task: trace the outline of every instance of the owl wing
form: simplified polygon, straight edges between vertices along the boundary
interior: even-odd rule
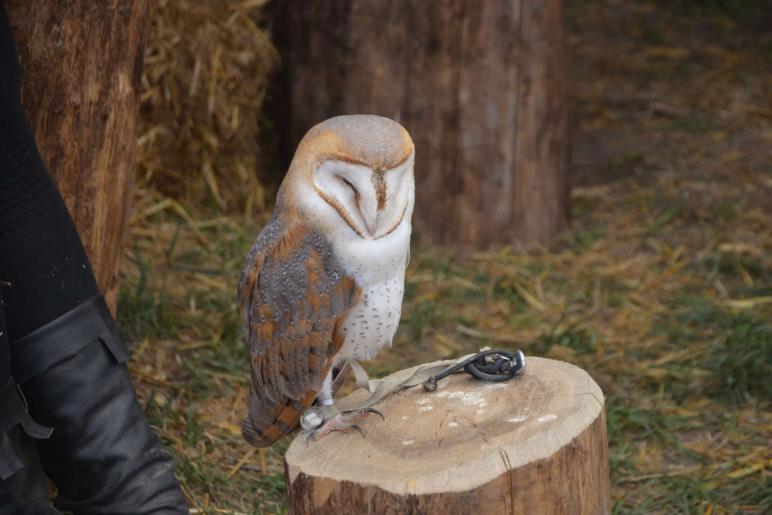
[[[354,280],[343,272],[325,238],[294,216],[286,215],[271,220],[261,233],[246,258],[240,279],[238,291],[250,346],[252,386],[250,393],[249,411],[243,427],[243,434],[248,441],[259,446],[269,445],[296,426],[301,414],[314,400],[344,339],[340,328],[347,313],[357,302],[360,292]]]

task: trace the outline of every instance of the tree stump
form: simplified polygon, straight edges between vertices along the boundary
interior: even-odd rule
[[[584,370],[562,362],[529,356],[525,375],[500,383],[482,382],[462,373],[442,380],[436,392],[427,393],[419,386],[393,394],[376,407],[385,415],[385,422],[373,414],[361,425],[366,432],[366,439],[355,433],[334,433],[316,442],[307,442],[302,434],[295,439],[285,457],[290,514],[369,514],[395,513],[448,514],[484,513],[489,514],[604,514],[610,512],[609,481],[606,431],[602,391]],[[364,397],[362,389],[339,401],[342,407]]]
[[[75,222],[93,267],[100,289],[114,311],[118,287],[118,273],[130,211],[135,165],[138,88],[142,69],[147,1],[38,0],[32,1],[6,1],[9,18],[13,28],[22,68],[22,99],[42,157],[53,177]]]
[[[442,0],[417,2],[410,0],[287,0],[275,3],[273,31],[282,56],[282,70],[275,96],[274,114],[280,133],[280,146],[288,161],[300,139],[311,126],[333,115],[371,112],[397,120],[407,128],[415,143],[416,212],[414,218],[414,230],[421,242],[475,249],[518,243],[528,247],[547,244],[569,227],[569,143],[562,12],[562,0],[477,0]]]

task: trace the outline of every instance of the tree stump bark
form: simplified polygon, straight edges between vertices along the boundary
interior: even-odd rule
[[[562,7],[561,0],[482,0],[472,3],[461,0],[414,1],[408,0],[288,0],[276,4],[274,31],[284,66],[274,108],[281,135],[282,153],[288,158],[307,129],[330,116],[368,112],[399,120],[410,131],[416,146],[416,210],[413,227],[421,241],[474,249],[518,243],[527,246],[547,244],[568,227],[569,212],[567,94],[564,66]]]
[[[118,287],[118,272],[130,210],[135,163],[138,90],[143,61],[146,1],[37,0],[27,2],[18,0],[6,2],[18,49],[22,68],[22,99],[40,151],[72,215],[92,264],[101,290],[114,311]]]
[[[385,415],[385,421],[372,415],[361,425],[366,432],[366,439],[355,433],[334,433],[316,442],[307,443],[304,435],[295,439],[285,457],[290,514],[390,513],[455,514],[481,513],[490,514],[532,513],[547,514],[605,514],[610,512],[609,481],[606,431],[602,391],[586,372],[566,363],[529,356],[525,375],[503,383],[484,383],[460,373],[441,381],[438,390],[428,394],[420,386],[393,394],[376,407]],[[339,401],[341,407],[365,396],[361,390]]]

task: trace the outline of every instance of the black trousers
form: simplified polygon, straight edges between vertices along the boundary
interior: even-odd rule
[[[21,103],[19,67],[17,53],[4,6],[0,2],[0,386],[6,382],[11,372],[10,344],[95,296],[99,293],[92,269],[70,215],[41,157]]]

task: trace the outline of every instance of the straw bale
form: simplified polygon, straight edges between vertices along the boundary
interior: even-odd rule
[[[138,144],[138,191],[155,190],[163,196],[193,204],[211,205],[229,213],[237,210],[249,213],[264,210],[270,191],[257,177],[263,153],[258,144],[258,131],[268,77],[277,60],[277,54],[260,22],[260,13],[267,0],[232,1],[222,0],[157,0],[151,3],[141,93],[141,126]]]

